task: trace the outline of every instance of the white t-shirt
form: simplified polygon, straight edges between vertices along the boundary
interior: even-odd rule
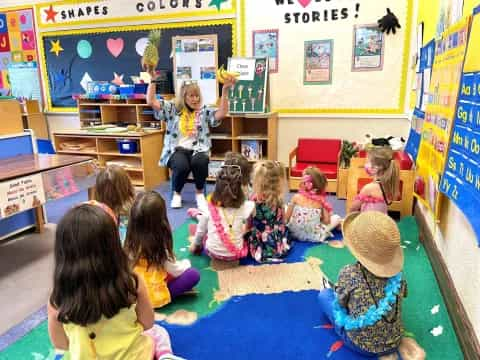
[[[186,136],[181,136],[178,142],[178,146],[188,150],[193,150],[194,145],[193,144],[196,138],[194,135],[194,137]]]
[[[251,215],[255,207],[255,203],[252,201],[245,201],[243,205],[239,208],[217,208],[224,228],[226,233],[229,234],[229,223],[232,222],[232,241],[237,249],[241,249],[243,246],[243,236],[246,230],[247,220]],[[209,211],[206,211],[199,216],[199,223],[197,228],[196,237],[197,242],[201,242],[204,236],[207,234],[206,249],[214,255],[222,257],[230,257],[234,256],[225,246],[217,232]]]

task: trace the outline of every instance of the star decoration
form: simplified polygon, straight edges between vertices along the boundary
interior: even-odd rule
[[[123,80],[124,74],[118,75],[115,71],[114,73],[114,78],[111,82],[114,84],[119,86],[124,84]]]
[[[46,18],[46,22],[48,22],[50,19],[53,22],[55,22],[55,16],[59,13],[55,11],[54,11],[53,7],[51,4],[48,10],[44,10],[47,16]]]
[[[60,40],[58,40],[54,41],[50,40],[51,46],[50,52],[53,53],[55,53],[56,56],[59,56],[59,53],[65,50],[61,47],[60,42]]]
[[[223,2],[227,2],[229,0],[211,0],[208,6],[210,7],[215,6],[216,6],[218,11],[222,10],[221,9],[221,5]]]

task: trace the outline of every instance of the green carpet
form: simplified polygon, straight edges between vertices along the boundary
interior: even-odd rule
[[[402,242],[405,247],[405,272],[409,286],[409,296],[405,299],[403,314],[406,328],[426,351],[428,359],[446,359],[451,360],[464,359],[461,351],[438,286],[427,256],[423,247],[418,241],[418,229],[414,219],[410,217],[402,220],[399,224],[402,236]],[[174,248],[178,259],[189,258],[194,266],[200,271],[202,280],[197,288],[199,295],[182,297],[166,307],[162,308],[159,312],[169,314],[179,309],[197,312],[199,317],[203,317],[215,311],[220,305],[213,300],[214,291],[218,288],[218,280],[217,273],[210,268],[210,259],[204,256],[191,256],[188,251],[188,222],[174,231]],[[32,360],[53,359],[54,354],[49,341],[46,321],[17,342],[0,353],[0,360],[34,359]],[[347,249],[337,249],[322,245],[310,247],[304,258],[311,256],[319,258],[324,262],[321,266],[323,271],[331,280],[335,281],[339,271],[343,266],[355,261]],[[431,335],[430,330],[439,325],[443,326],[443,335],[436,337]],[[434,316],[429,310],[436,304],[440,305],[440,312]]]
[[[425,350],[427,354],[427,359],[446,359],[451,360],[464,359],[461,350],[438,285],[423,245],[419,243],[418,228],[414,218],[408,217],[401,220],[399,224],[404,249],[405,261],[404,272],[406,276],[409,292],[403,304],[403,317],[407,333],[410,333]],[[318,246],[310,249],[305,256],[317,257],[323,261],[321,267],[326,276],[331,280],[335,282],[341,267],[356,261],[347,248],[337,249],[326,246]],[[431,335],[430,330],[440,325],[443,327],[443,334],[437,337]],[[433,316],[430,311],[436,304],[440,305],[440,312]]]

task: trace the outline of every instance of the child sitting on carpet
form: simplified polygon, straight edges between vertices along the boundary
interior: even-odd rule
[[[350,211],[369,211],[373,210],[382,212],[388,214],[388,207],[398,195],[399,189],[399,166],[393,158],[393,151],[388,147],[383,147],[374,147],[368,152],[367,161],[365,165],[365,169],[368,175],[375,179],[371,182],[363,187],[351,206]]]
[[[166,205],[161,195],[154,191],[138,194],[132,207],[125,245],[125,250],[133,264],[135,273],[145,282],[149,298],[154,308],[159,308],[169,303],[175,298],[190,290],[199,282],[200,276],[199,271],[192,267],[188,258],[177,262],[173,249],[173,241],[171,229],[167,216]]]
[[[114,212],[118,222],[121,242],[124,243],[128,224],[128,218],[131,206],[134,200],[135,194],[134,188],[128,175],[124,169],[119,166],[113,165],[109,165],[98,174],[96,180],[95,192],[96,200],[105,204],[111,208]]]
[[[339,225],[341,221],[340,215],[332,215],[332,208],[325,198],[325,192],[327,185],[327,178],[318,168],[310,166],[303,171],[299,192],[293,196],[287,210],[286,217],[290,234],[297,240],[316,242],[324,242],[327,238],[333,235],[329,232]]]
[[[402,300],[406,295],[406,281],[402,271],[404,258],[402,249],[400,245],[400,235],[397,225],[391,218],[384,214],[376,211],[350,213],[342,224],[345,243],[359,262],[345,266],[340,272],[335,290],[331,289],[326,289],[320,292],[319,299],[322,311],[329,320],[335,326],[335,330],[347,347],[364,356],[375,357],[396,352],[403,337],[402,310]]]
[[[55,260],[53,290],[48,303],[48,329],[51,341],[55,348],[67,351],[66,358],[74,360],[79,359],[172,359],[169,335],[164,328],[154,324],[154,313],[148,297],[144,282],[131,271],[127,257],[122,249],[116,225],[116,218],[112,210],[102,203],[92,202],[74,207],[68,211],[57,226],[54,253]]]
[[[252,197],[255,202],[255,214],[252,220],[252,227],[250,231],[246,236],[249,244],[250,254],[257,262],[274,261],[278,261],[287,254],[291,247],[286,224],[284,204],[284,197],[286,190],[285,168],[281,163],[274,161],[263,161],[255,163],[253,179],[253,190],[254,194]]]
[[[200,254],[203,247],[208,255],[213,258],[226,261],[233,261],[245,257],[248,253],[248,248],[244,239],[244,235],[247,229],[247,222],[251,215],[254,208],[253,202],[247,201],[244,193],[242,189],[242,172],[239,165],[223,165],[217,175],[216,180],[215,189],[208,203],[208,211],[199,215],[199,222],[190,250],[193,254]]]

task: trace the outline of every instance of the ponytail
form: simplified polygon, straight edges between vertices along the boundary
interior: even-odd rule
[[[399,184],[400,180],[399,167],[397,163],[394,159],[391,159],[389,165],[382,174],[379,178],[384,188],[387,197],[390,201],[394,201],[398,198],[399,194]]]

